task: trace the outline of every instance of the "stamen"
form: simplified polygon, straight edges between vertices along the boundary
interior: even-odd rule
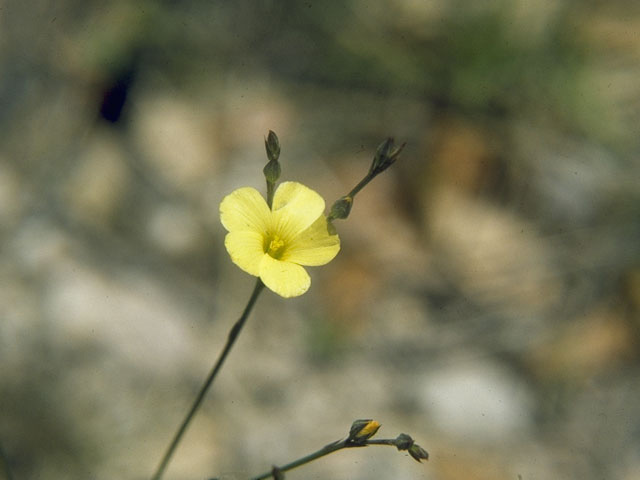
[[[268,246],[267,253],[272,257],[278,259],[281,257],[283,248],[285,245],[284,241],[279,238],[281,237],[274,235],[271,239]]]

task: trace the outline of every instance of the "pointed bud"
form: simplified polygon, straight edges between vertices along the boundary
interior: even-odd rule
[[[280,148],[279,141],[276,134],[270,130],[268,136],[265,140],[265,147],[269,161],[264,168],[263,171],[267,184],[269,206],[271,206],[270,200],[271,202],[275,189],[275,185],[279,178],[281,173],[281,167],[278,161],[280,153]]]
[[[413,458],[421,464],[421,460],[428,460],[429,456],[428,452],[418,445],[417,444],[413,444],[409,449],[409,453],[412,457]]]
[[[269,161],[263,169],[263,173],[267,182],[273,185],[276,183],[280,176],[281,172],[281,167],[279,161]]]
[[[363,444],[370,438],[375,435],[380,427],[379,422],[369,419],[363,419],[354,421],[350,429],[349,435],[346,442],[357,444]]]
[[[406,144],[403,144],[399,146],[395,146],[394,139],[390,137],[388,138],[378,146],[377,150],[370,168],[370,173],[373,175],[377,175],[385,170],[394,163],[396,159]]]
[[[280,154],[280,147],[279,140],[276,134],[270,129],[268,135],[265,141],[265,146],[268,158],[269,158],[270,162],[277,162],[279,158]]]
[[[350,196],[343,196],[335,202],[331,208],[328,218],[329,220],[338,219],[345,219],[349,216],[353,203],[353,198]]]
[[[394,443],[396,447],[399,451],[407,450],[413,459],[419,462],[422,460],[428,460],[428,452],[418,445],[414,443],[414,441],[411,436],[402,433],[395,439]]]
[[[263,173],[265,177],[267,186],[267,205],[271,208],[275,191],[275,186],[281,174],[281,167],[278,161],[280,153],[280,145],[276,134],[270,130],[267,137],[265,140],[265,145],[266,151],[269,161],[263,169]]]

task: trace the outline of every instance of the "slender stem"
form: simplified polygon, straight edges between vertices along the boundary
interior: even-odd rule
[[[347,196],[353,197],[369,183],[375,176],[369,172],[349,193]]]
[[[340,440],[333,443],[329,444],[317,451],[283,466],[278,468],[282,473],[302,465],[346,447],[346,440]],[[272,476],[272,472],[270,471],[251,479],[252,480],[263,480]]]
[[[272,206],[275,189],[275,182],[273,182],[267,181],[267,203],[270,209]]]
[[[229,332],[227,341],[215,364],[207,377],[193,403],[189,411],[174,436],[155,472],[151,478],[154,480],[160,480],[176,448],[180,442],[188,426],[200,407],[205,395],[211,386],[242,329],[260,293],[264,287],[262,281],[258,278],[252,294],[241,316],[233,326]]]
[[[344,439],[329,444],[317,451],[278,468],[279,471],[284,472],[288,471],[329,454],[342,449],[349,448],[364,447],[370,445],[383,445],[396,446],[396,439],[377,439],[379,440],[370,439],[363,443],[352,443]],[[270,471],[255,477],[251,478],[251,480],[264,480],[271,477],[274,474]]]
[[[397,440],[395,439],[369,439],[371,440],[367,440],[366,445],[382,445],[397,446]]]

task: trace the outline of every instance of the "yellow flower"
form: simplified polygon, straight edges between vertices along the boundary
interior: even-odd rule
[[[317,266],[326,264],[334,258],[340,249],[339,237],[328,232],[327,220],[324,214],[325,202],[319,194],[298,182],[283,182],[274,193],[272,210],[261,195],[255,188],[245,187],[236,190],[224,198],[220,206],[221,221],[228,233],[225,239],[225,246],[233,262],[243,270],[254,276],[258,276],[269,289],[284,297],[294,297],[304,294],[310,286],[310,277],[302,266]]]

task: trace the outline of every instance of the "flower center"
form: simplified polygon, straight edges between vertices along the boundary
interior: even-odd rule
[[[276,259],[280,259],[282,255],[285,246],[285,242],[277,235],[273,235],[272,237],[267,238],[268,245],[267,248],[267,253],[272,257]]]

